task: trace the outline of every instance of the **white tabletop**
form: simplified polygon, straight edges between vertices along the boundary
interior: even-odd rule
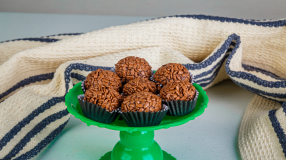
[[[239,87],[230,81],[224,81],[219,84],[206,90],[210,100],[208,107],[200,117],[181,126],[155,131],[155,140],[160,144],[161,148],[171,154],[179,160],[200,159],[215,159],[219,160],[223,159],[232,160],[240,158],[237,143],[237,139],[240,122],[248,105],[254,94],[247,91]],[[8,40],[18,38],[38,37],[43,36],[61,33],[87,32],[115,25],[121,25],[151,18],[151,17],[110,16],[86,15],[38,14],[7,13],[0,12],[0,41]],[[107,152],[111,151],[113,147],[119,139],[119,132],[92,126],[88,127],[82,122],[72,116],[60,135],[37,156],[33,159],[49,160],[66,159],[71,160],[86,159],[84,160],[98,159]]]

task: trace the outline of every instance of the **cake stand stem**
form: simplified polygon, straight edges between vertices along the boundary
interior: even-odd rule
[[[158,144],[154,139],[154,131],[137,131],[133,132],[129,131],[120,131],[120,139],[113,149],[111,155],[111,160],[163,160],[163,153],[160,146]]]

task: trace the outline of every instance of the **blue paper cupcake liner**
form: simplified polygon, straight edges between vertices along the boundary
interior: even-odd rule
[[[119,109],[115,110],[111,112],[108,111],[104,108],[95,104],[90,103],[86,101],[84,101],[84,95],[79,95],[78,97],[79,103],[81,107],[82,113],[83,111],[84,116],[92,120],[103,123],[112,123],[117,118]]]

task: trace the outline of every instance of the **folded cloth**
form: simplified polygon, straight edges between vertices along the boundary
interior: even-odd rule
[[[165,63],[183,63],[194,75],[195,82],[206,89],[226,79],[231,79],[238,85],[252,92],[257,94],[249,105],[241,123],[238,141],[242,159],[286,159],[286,138],[284,130],[286,126],[285,114],[286,110],[286,104],[282,105],[286,98],[286,62],[286,20],[279,20],[259,21],[199,15],[181,15],[160,18],[144,21],[122,26],[118,26],[83,34],[66,34],[35,38],[17,39],[0,43],[0,126],[0,159],[27,159],[36,155],[59,134],[69,120],[69,115],[64,104],[64,96],[73,85],[85,79],[88,73],[99,68],[106,69],[113,67],[118,60],[127,56],[135,56],[145,58],[155,70]]]

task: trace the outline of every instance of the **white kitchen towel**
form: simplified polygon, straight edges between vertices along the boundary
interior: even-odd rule
[[[88,33],[63,34],[37,38],[29,38],[6,41],[0,43],[0,152],[0,159],[27,159],[36,155],[59,134],[69,120],[69,115],[64,104],[64,96],[75,83],[84,80],[88,73],[99,68],[110,69],[118,60],[127,56],[136,56],[144,58],[148,61],[154,70],[158,69],[161,65],[172,62],[181,63],[187,67],[194,75],[195,82],[205,88],[211,87],[223,80],[231,78],[237,85],[257,94],[249,105],[241,124],[238,141],[242,159],[286,159],[286,138],[284,130],[286,126],[285,114],[286,106],[281,104],[286,100],[286,47],[286,20],[277,20],[259,21],[199,15],[180,15],[154,19],[121,26],[112,27]]]

